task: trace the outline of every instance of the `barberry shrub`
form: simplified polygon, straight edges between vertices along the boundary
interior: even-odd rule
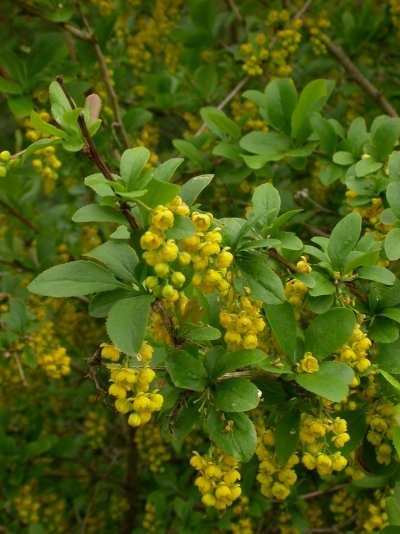
[[[398,28],[397,5],[367,4],[358,14],[348,1],[342,19],[325,3],[264,6],[262,2],[221,3],[208,0],[140,2],[95,1],[71,5],[36,0],[14,4],[6,2],[13,39],[3,42],[1,89],[6,126],[15,136],[0,153],[1,199],[0,289],[1,403],[0,418],[1,528],[10,533],[124,532],[282,532],[398,532],[400,525],[399,419],[400,225],[400,121],[394,108],[367,77],[369,64],[359,46],[380,50],[372,37],[388,22]],[[380,83],[390,80],[391,35],[386,36]],[[360,88],[343,79],[338,63]],[[37,33],[21,38],[26,23]]]

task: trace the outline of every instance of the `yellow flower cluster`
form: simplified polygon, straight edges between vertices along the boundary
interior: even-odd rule
[[[222,308],[219,315],[220,324],[226,329],[224,339],[227,345],[229,351],[239,350],[243,348],[248,349],[253,349],[258,347],[262,342],[258,336],[266,329],[266,323],[261,314],[262,304],[260,301],[254,301],[246,297],[241,297],[233,302],[233,303],[228,309]]]
[[[161,522],[157,514],[156,505],[148,501],[147,501],[145,505],[145,514],[143,520],[142,525],[145,530],[150,533],[157,534],[160,532]]]
[[[391,20],[393,24],[397,31],[397,34],[400,35],[400,1],[398,0],[389,0],[390,10]]]
[[[259,462],[259,471],[257,476],[257,480],[261,485],[261,494],[268,498],[273,497],[280,500],[284,500],[290,495],[292,486],[297,482],[297,475],[294,469],[295,465],[299,464],[299,458],[297,454],[292,454],[287,462],[285,466],[280,465],[277,459],[274,448],[275,442],[275,438],[273,429],[266,430],[263,425],[261,426],[257,425],[257,445],[256,452]]]
[[[388,465],[391,463],[393,454],[393,448],[388,442],[392,440],[393,436],[393,431],[396,426],[395,413],[394,405],[390,402],[382,402],[382,400],[377,400],[368,406],[369,408],[366,419],[368,424],[369,429],[367,435],[367,440],[374,445],[376,452],[376,458],[377,462],[384,465]]]
[[[49,194],[55,190],[56,181],[58,177],[57,171],[62,165],[61,161],[57,158],[55,147],[50,146],[43,149],[36,151],[35,156],[43,156],[43,158],[36,157],[32,161],[32,166],[35,171],[43,177],[43,186],[45,194]]]
[[[327,12],[323,10],[319,12],[317,17],[309,16],[305,19],[307,28],[310,35],[310,40],[312,47],[313,52],[317,55],[325,54],[327,50],[326,49],[326,43],[329,42],[329,38],[324,32],[332,25],[327,17]]]
[[[134,146],[144,146],[153,152],[150,157],[148,162],[144,168],[149,168],[154,165],[158,163],[158,156],[154,152],[156,151],[159,141],[159,127],[155,124],[150,123],[145,125],[141,128],[139,138],[138,137],[134,143]]]
[[[45,321],[43,325],[34,332],[27,343],[28,347],[34,352],[38,365],[43,369],[50,378],[57,379],[70,373],[70,358],[67,354],[65,348],[61,346],[55,332],[55,324],[51,321]]]
[[[269,129],[264,119],[261,118],[259,114],[258,108],[252,101],[248,100],[241,101],[238,97],[232,101],[231,105],[231,109],[232,115],[234,120],[242,125],[244,131],[254,130],[258,130],[267,132]]]
[[[153,268],[154,275],[147,277],[145,281],[146,287],[152,291],[156,297],[160,297],[167,302],[176,302],[179,298],[179,290],[186,282],[186,276],[176,268],[191,265],[195,272],[192,279],[192,285],[198,287],[206,293],[217,290],[223,295],[229,291],[230,285],[226,278],[228,268],[233,259],[232,255],[226,248],[222,249],[219,244],[223,239],[218,228],[208,231],[211,225],[212,215],[194,212],[190,216],[195,228],[195,235],[179,240],[180,248],[175,239],[167,239],[165,234],[174,224],[174,215],[189,217],[189,209],[180,197],[176,197],[170,204],[158,206],[151,211],[149,228],[142,236],[140,240],[141,247],[144,251],[143,258],[147,264]]]
[[[232,457],[224,454],[218,449],[213,452],[211,450],[208,456],[201,456],[195,452],[190,461],[191,466],[199,472],[199,476],[196,479],[195,484],[202,495],[202,501],[205,506],[212,507],[218,510],[223,510],[232,505],[233,502],[241,496],[241,488],[238,482],[241,477],[238,469],[238,461]]]
[[[102,16],[106,16],[111,14],[115,6],[114,0],[90,0],[91,3],[98,8],[99,11]]]
[[[245,496],[241,496],[239,503],[234,506],[233,509],[234,519],[238,520],[234,522],[231,522],[230,531],[234,534],[253,534],[253,528],[252,521],[250,515],[250,503],[249,498]]]
[[[35,485],[33,481],[29,481],[21,487],[19,492],[14,499],[14,505],[16,509],[17,515],[22,524],[27,525],[34,523],[39,523],[39,517],[40,503],[37,499],[34,494]]]
[[[41,523],[49,534],[60,534],[65,532],[65,519],[64,515],[65,509],[65,501],[52,493],[42,494],[38,494],[35,481],[31,480],[22,486],[13,501],[18,519],[22,524],[27,526],[36,523]]]
[[[389,525],[389,518],[386,512],[386,499],[383,497],[379,498],[377,492],[376,492],[374,501],[368,504],[367,510],[368,516],[364,522],[362,526],[364,532],[369,533],[375,532],[376,533],[381,532],[385,527]]]
[[[316,469],[320,476],[330,475],[335,471],[341,471],[345,469],[347,465],[347,459],[338,451],[330,455],[328,452],[330,442],[335,448],[342,448],[351,439],[347,431],[347,421],[338,417],[333,420],[323,416],[317,417],[303,413],[301,418],[300,437],[300,441],[305,447],[308,452],[304,452],[302,458],[302,463],[308,470],[312,470]]]
[[[381,241],[385,238],[387,233],[393,228],[392,225],[385,225],[380,221],[380,217],[384,209],[383,202],[381,197],[374,197],[367,206],[357,207],[353,207],[353,211],[359,213],[364,220],[364,222],[367,227],[367,231],[375,231],[374,238],[377,241]],[[345,195],[346,197],[346,201],[350,204],[358,195],[358,193],[352,190],[347,190]]]
[[[95,411],[91,410],[87,415],[83,423],[84,431],[86,437],[88,441],[90,447],[95,450],[100,449],[104,446],[104,439],[106,435],[107,431],[107,421],[104,416],[101,415]]]
[[[172,71],[176,68],[181,51],[179,44],[171,41],[171,33],[177,23],[180,19],[180,13],[179,8],[182,4],[182,0],[156,0],[149,16],[144,14],[136,18],[135,27],[136,33],[133,35],[128,35],[126,39],[127,52],[130,64],[133,66],[134,74],[141,79],[151,68],[151,62],[153,58],[162,61],[167,68]],[[124,35],[121,31],[119,35]]]
[[[300,320],[307,292],[307,287],[301,280],[293,279],[286,282],[285,287],[285,295],[286,299],[292,306],[297,320]]]
[[[298,19],[290,21],[290,15],[285,9],[280,11],[270,11],[266,24],[265,31],[250,36],[249,42],[243,43],[240,47],[240,53],[244,59],[243,70],[250,76],[262,75],[264,71],[271,77],[288,77],[292,71],[292,67],[288,63],[289,56],[297,51],[302,38],[300,31],[302,27],[302,19]],[[286,24],[286,28],[281,26]]]
[[[167,442],[162,435],[160,427],[156,423],[153,417],[148,424],[139,428],[135,434],[134,440],[140,455],[141,460],[148,465],[151,472],[154,473],[162,473],[165,469],[165,465],[171,458],[170,450],[167,446]]]
[[[115,403],[115,407],[118,412],[124,414],[131,412],[128,419],[128,424],[134,427],[138,427],[149,422],[153,412],[160,411],[163,403],[163,396],[159,394],[157,389],[150,392],[150,385],[155,378],[155,373],[152,369],[148,367],[152,357],[153,349],[147,342],[143,342],[140,351],[137,356],[138,361],[142,363],[143,367],[137,368],[127,367],[117,363],[109,364],[111,385],[109,388],[109,394],[116,397]],[[116,361],[118,349],[113,350],[108,344],[101,348],[102,357]]]
[[[361,329],[361,325],[357,323],[352,335],[347,344],[341,347],[337,352],[339,361],[350,366],[360,373],[363,373],[371,367],[371,362],[368,358],[368,351],[372,344],[371,340],[367,336]]]
[[[80,242],[82,246],[81,254],[88,252],[102,243],[102,239],[99,235],[97,227],[92,225],[82,225],[81,230],[82,234],[80,238]]]
[[[130,506],[129,502],[127,498],[124,494],[118,493],[113,492],[111,496],[110,503],[110,514],[112,521],[119,522],[123,520],[126,513],[129,510]]]
[[[183,132],[183,138],[187,138],[194,134],[194,133],[198,131],[201,126],[201,121],[198,117],[198,116],[192,113],[188,112],[183,112],[182,117],[187,124],[188,128]]]
[[[4,150],[0,152],[0,178],[4,178],[7,174],[9,168],[15,164],[17,160],[16,159],[11,157],[11,153],[8,150]]]

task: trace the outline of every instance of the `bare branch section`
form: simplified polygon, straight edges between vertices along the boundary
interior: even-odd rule
[[[126,149],[130,146],[129,139],[122,120],[118,97],[115,91],[103,53],[88,21],[83,11],[81,3],[77,3],[81,18],[86,31],[73,32],[78,38],[88,41],[92,43],[99,63],[102,77],[113,111],[117,126],[120,132],[123,143]],[[70,25],[65,28],[70,32]]]
[[[26,217],[18,211],[5,201],[1,199],[0,200],[0,206],[1,206],[12,216],[16,218],[21,221],[24,225],[28,226],[32,231],[36,233],[40,233],[40,232],[39,228]]]
[[[330,54],[339,62],[348,74],[350,78],[354,80],[380,107],[388,116],[395,118],[400,117],[396,111],[384,96],[362,73],[345,52],[342,48],[329,41],[324,44],[325,45]]]

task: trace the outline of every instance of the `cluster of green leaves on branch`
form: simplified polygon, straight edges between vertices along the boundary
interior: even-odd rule
[[[266,7],[264,18],[251,15],[255,2],[221,4],[204,0],[191,1],[187,10],[176,0],[162,4],[95,2],[89,7],[38,1],[17,3],[16,31],[22,20],[50,29],[28,44],[8,45],[0,85],[7,105],[19,122],[14,141],[0,155],[2,201],[0,260],[0,345],[2,349],[0,412],[1,527],[10,532],[186,532],[309,532],[334,525],[335,531],[395,533],[400,526],[399,416],[400,228],[400,121],[388,102],[376,94],[375,101],[388,113],[356,118],[346,116],[338,95],[346,96],[347,82],[322,79],[331,67],[329,58],[308,61],[317,45],[322,56],[332,48],[330,39],[312,28],[316,16],[308,4]],[[332,14],[332,35],[357,56],[356,38],[363,29],[367,43],[390,14],[370,1],[358,18],[345,11],[340,33],[338,16]],[[239,96],[228,110],[218,103],[233,87]],[[101,67],[102,79],[94,78],[93,57]],[[226,37],[230,46],[219,47],[218,36]],[[77,79],[77,59],[82,60],[82,77]],[[163,136],[159,143],[150,139],[156,130]],[[262,68],[269,69],[274,79],[264,78]],[[391,15],[395,25],[396,5],[391,1]]]

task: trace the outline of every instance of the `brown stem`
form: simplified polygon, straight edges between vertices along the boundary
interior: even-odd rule
[[[303,500],[309,500],[313,499],[317,497],[323,496],[330,493],[333,493],[339,490],[348,486],[348,484],[340,484],[329,488],[325,490],[317,490],[313,492],[306,494],[298,496],[297,498]]]
[[[355,287],[352,283],[348,282],[345,282],[345,285],[353,295],[357,298],[363,303],[367,305],[368,303],[368,297],[359,291],[357,287]]]
[[[156,299],[151,306],[154,312],[160,315],[175,350],[179,344],[175,334],[175,329],[172,320],[167,313],[164,304],[161,299]]]
[[[362,73],[345,52],[342,48],[329,41],[326,41],[325,45],[328,51],[342,66],[351,78],[374,100],[375,100],[382,110],[388,115],[394,118],[399,116],[396,111],[383,95]]]
[[[268,249],[267,252],[268,256],[276,260],[286,267],[292,272],[295,273],[301,272],[295,265],[287,260],[279,254],[278,253],[275,249]]]
[[[111,181],[115,181],[111,171],[101,156],[87,127],[83,114],[81,113],[78,117],[78,124],[84,139],[86,146],[86,153],[99,169],[107,180]],[[120,210],[127,220],[132,230],[136,230],[138,228],[138,224],[130,210],[129,204],[122,200],[119,201]],[[70,95],[63,82],[62,76],[60,75],[56,77],[57,84],[59,84],[65,95],[72,109],[77,109]]]
[[[22,214],[20,213],[14,208],[5,201],[1,199],[0,200],[0,206],[1,206],[11,215],[19,220],[25,225],[29,227],[30,229],[36,233],[40,233],[40,232],[39,228],[26,217]]]
[[[114,89],[107,65],[104,56],[96,38],[84,13],[80,2],[77,3],[81,18],[85,27],[87,34],[92,37],[90,40],[93,44],[94,48],[100,67],[102,77],[114,114],[116,122],[115,123],[119,129],[125,149],[131,146],[122,120],[118,97]]]
[[[28,385],[22,366],[18,355],[15,351],[13,354],[17,365],[19,376],[20,374],[21,381],[23,385],[23,386],[28,387]]]

